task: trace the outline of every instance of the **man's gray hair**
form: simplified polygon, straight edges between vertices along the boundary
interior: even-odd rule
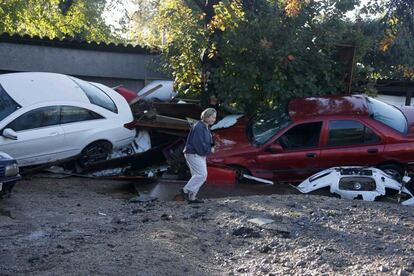
[[[215,114],[217,114],[217,113],[216,109],[212,108],[208,108],[206,109],[202,112],[200,117],[203,121],[207,118]]]

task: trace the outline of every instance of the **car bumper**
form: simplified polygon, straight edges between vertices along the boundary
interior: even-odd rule
[[[15,175],[17,176],[7,177],[1,177],[0,180],[0,196],[4,195],[11,192],[12,188],[13,188],[17,181],[21,179],[21,176],[19,175]]]
[[[8,177],[0,177],[0,183],[4,183],[13,182],[20,180],[22,178],[20,174],[17,175]]]

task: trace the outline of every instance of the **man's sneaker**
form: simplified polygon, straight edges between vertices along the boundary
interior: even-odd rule
[[[183,200],[188,201],[189,200],[189,196],[188,193],[185,193],[184,189],[181,189],[180,191],[181,193],[182,198],[183,196]]]
[[[204,203],[204,200],[199,199],[195,198],[194,200],[188,200],[188,204],[195,204]]]

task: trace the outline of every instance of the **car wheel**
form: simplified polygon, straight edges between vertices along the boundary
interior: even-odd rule
[[[398,181],[401,182],[404,175],[404,171],[403,167],[395,164],[384,164],[377,167],[393,178]]]
[[[84,168],[91,164],[100,161],[107,160],[112,149],[112,145],[108,142],[103,141],[99,141],[91,144],[84,148],[81,153],[79,158],[78,159],[77,164],[82,168]]]
[[[230,165],[229,167],[236,171],[236,180],[238,184],[243,183],[247,183],[248,181],[247,179],[243,177],[243,174],[250,175],[251,175],[250,171],[243,167],[235,165]]]

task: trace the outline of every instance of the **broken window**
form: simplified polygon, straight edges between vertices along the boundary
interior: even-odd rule
[[[273,137],[281,130],[290,124],[291,120],[287,112],[284,109],[280,108],[273,111],[263,114],[259,114],[254,120],[252,120],[248,128],[248,134],[253,143],[259,145],[263,145]]]
[[[406,119],[404,115],[400,110],[393,106],[383,102],[368,97],[366,98],[370,112],[370,116],[374,119],[402,133],[407,133],[407,123]]]
[[[351,120],[337,120],[329,122],[329,131],[328,146],[341,146],[345,145],[366,144],[375,143],[380,141],[380,137],[372,130],[361,123],[357,121]]]
[[[43,127],[55,125],[59,124],[59,107],[55,106],[49,107],[44,107],[32,110],[20,116],[5,127],[10,128],[15,131],[19,131],[38,128]]]
[[[91,120],[100,119],[104,118],[104,117],[90,110],[84,108],[72,106],[62,106],[61,109],[61,124]]]
[[[314,122],[302,124],[295,126],[282,135],[278,140],[279,144],[285,149],[297,149],[317,147],[319,143],[319,139],[322,125],[322,122]]]

